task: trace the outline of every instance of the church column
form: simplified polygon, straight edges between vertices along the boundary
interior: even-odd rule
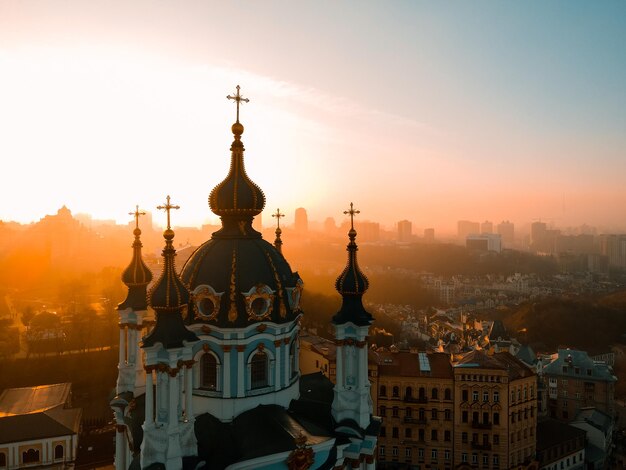
[[[238,387],[237,392],[237,397],[245,397],[245,377],[244,373],[245,373],[244,359],[245,345],[238,345],[237,348],[238,368],[237,372],[238,374],[238,379],[237,383]]]
[[[119,345],[119,365],[121,366],[125,364],[126,358],[126,331],[125,329],[126,325],[120,322],[119,326],[120,330]]]
[[[117,424],[116,427],[116,434],[115,457],[115,466],[116,470],[126,470],[126,455],[125,457],[126,445],[124,432],[126,426]]]
[[[168,426],[173,429],[178,423],[178,415],[177,411],[179,408],[179,403],[178,382],[179,384],[178,370],[173,369],[166,375],[168,384],[169,392],[169,401]]]
[[[145,403],[145,423],[152,426],[154,419],[154,402],[153,379],[152,366],[146,366],[146,380]]]
[[[224,362],[224,366],[222,372],[222,381],[223,395],[226,399],[231,397],[231,375],[230,377],[231,369],[231,364],[230,366],[231,358],[231,353],[232,347],[229,345],[225,345],[222,347],[224,354],[223,353]]]
[[[344,381],[343,372],[343,340],[337,340],[336,345],[336,385],[339,389],[343,389],[344,384],[343,379]]]
[[[282,339],[274,341],[276,361],[275,362],[275,390],[277,391],[281,389],[281,361]]]
[[[285,337],[283,341],[283,348],[285,360],[284,371],[285,371],[284,380],[284,386],[288,386],[290,382],[292,375],[291,365],[292,343],[289,337]]]
[[[361,376],[360,380],[360,384],[362,388],[366,388],[369,386],[368,371],[368,350],[366,346],[367,344],[366,340],[361,342],[357,342],[357,347],[359,348],[360,360],[359,372]]]
[[[186,401],[185,406],[185,415],[187,420],[190,421],[194,419],[193,408],[193,367],[194,361],[190,360],[185,362],[185,377],[186,381],[185,388],[185,397]]]

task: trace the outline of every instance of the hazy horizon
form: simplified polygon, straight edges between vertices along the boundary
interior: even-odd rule
[[[457,220],[527,223],[540,218],[561,227],[583,225],[624,228],[626,145],[626,3],[618,2],[495,3],[407,2],[305,2],[288,6],[282,2],[186,2],[184,6],[162,2],[89,1],[0,2],[0,152],[3,162],[0,220],[35,221],[65,204],[75,213],[126,223],[135,204],[152,211],[157,225],[165,218],[154,209],[169,194],[181,208],[173,217],[173,225],[194,226],[219,220],[207,207],[208,193],[228,172],[235,108],[226,98],[238,83],[251,102],[241,109],[248,175],[263,189],[268,200],[262,224],[267,227],[276,207],[292,217],[296,207],[306,207],[310,219],[322,222],[329,215],[339,223],[350,200],[362,211],[361,219],[377,221],[388,229],[401,219],[412,220],[414,228],[432,227],[454,234]]]

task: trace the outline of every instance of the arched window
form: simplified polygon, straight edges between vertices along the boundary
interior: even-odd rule
[[[392,396],[395,397],[399,397],[399,388],[398,386],[394,386],[392,392]]]
[[[265,387],[269,385],[268,378],[268,358],[266,352],[258,351],[253,357],[251,361],[251,389],[261,388]]]
[[[36,450],[31,448],[26,451],[22,453],[22,460],[23,464],[38,463],[40,459],[40,455],[39,450]]]
[[[387,393],[386,391],[386,387],[385,385],[381,385],[380,388],[380,396],[382,397],[386,397]]]
[[[452,400],[452,395],[451,390],[450,388],[446,388],[444,394],[444,399],[447,400]]]
[[[434,400],[438,399],[438,390],[437,388],[433,388],[431,392],[431,398]]]
[[[0,452],[0,467],[6,467],[7,465],[7,460],[6,455],[4,452]]]
[[[54,459],[62,459],[64,456],[64,449],[63,445],[59,444],[55,446],[54,453]]]
[[[419,398],[422,399],[426,399],[426,392],[424,387],[420,387],[419,390]]]
[[[200,362],[200,388],[211,390],[217,390],[217,361],[214,355],[210,353],[206,353],[202,355]]]
[[[405,398],[410,399],[412,398],[412,387],[408,386],[410,387],[406,387],[405,392]]]

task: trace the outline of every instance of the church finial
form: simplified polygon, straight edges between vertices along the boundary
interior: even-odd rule
[[[143,215],[146,215],[146,212],[142,211],[142,212],[139,211],[139,207],[137,204],[134,212],[129,212],[128,215],[133,215],[135,220],[136,228],[135,226],[134,234],[137,236],[141,234],[141,232],[139,228],[139,217]],[[138,231],[140,233],[135,233]]]
[[[232,100],[234,100],[236,104],[236,123],[239,123],[239,111],[240,103],[248,103],[250,99],[244,98],[240,95],[240,86],[238,85],[237,84],[236,89],[237,91],[235,95],[227,95],[227,99]]]
[[[167,231],[171,230],[170,217],[170,210],[173,209],[180,209],[180,206],[171,204],[170,201],[171,200],[169,195],[167,195],[166,200],[166,204],[157,206],[158,211],[159,210],[165,210],[167,214]]]
[[[139,228],[139,215],[145,215],[145,212],[140,212],[137,204],[135,212],[128,213],[134,216],[136,226],[133,232],[135,239],[132,245],[133,251],[133,256],[131,262],[122,274],[122,282],[128,286],[129,290],[126,300],[118,305],[118,309],[121,310],[130,307],[138,311],[147,309],[146,298],[146,291],[147,285],[152,281],[152,274],[143,261],[141,252],[142,244],[140,239],[141,231]]]
[[[280,211],[279,207],[276,212],[277,213],[271,215],[277,219],[277,227],[275,232],[276,236],[276,238],[274,244],[275,248],[281,253],[282,253],[282,245],[283,243],[280,237],[281,237],[282,231],[280,227],[280,218],[285,216]]]

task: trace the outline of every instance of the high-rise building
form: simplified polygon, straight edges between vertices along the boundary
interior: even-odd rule
[[[433,243],[435,240],[435,229],[433,228],[428,228],[424,229],[424,242],[429,243]]]
[[[502,239],[503,246],[510,248],[514,243],[514,224],[508,220],[506,221],[502,221],[497,227],[497,233],[501,235]]]
[[[407,220],[402,220],[397,223],[398,237],[398,242],[410,242],[412,239],[412,223]]]
[[[626,235],[622,234],[621,235],[609,234],[603,234],[599,236],[600,248],[600,252],[602,255],[607,257],[609,265],[617,267],[626,268]]]
[[[493,233],[493,223],[489,221],[485,221],[481,223],[480,228],[480,232],[483,234],[489,234]]]
[[[302,233],[306,233],[308,230],[308,219],[306,209],[301,207],[295,210],[295,216],[294,227],[297,232]]]
[[[488,252],[489,251],[493,252],[500,253],[502,248],[501,237],[499,234],[486,234],[474,234],[466,236],[466,246],[468,249]]]
[[[458,234],[458,239],[464,241],[468,235],[473,234],[480,234],[480,223],[466,220],[461,220],[457,222]]]

